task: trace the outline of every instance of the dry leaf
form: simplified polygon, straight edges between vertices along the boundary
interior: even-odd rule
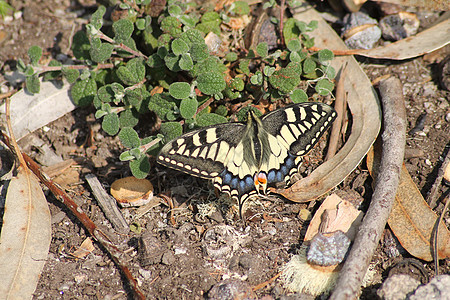
[[[434,212],[428,205],[412,180],[405,166],[403,165],[400,177],[399,185],[392,210],[388,220],[388,223],[390,227],[402,246],[412,255],[417,258],[427,261],[433,261],[432,244],[433,231],[438,220],[438,216]],[[450,233],[443,222],[440,225],[438,240],[439,247],[438,252],[439,259],[450,258]],[[372,150],[367,154],[367,164],[372,177],[376,174],[379,166],[379,155]]]
[[[92,241],[88,236],[82,243],[78,249],[76,249],[73,253],[69,253],[73,256],[80,259],[85,257],[89,254],[95,249]]]
[[[118,202],[122,207],[139,206],[145,205],[150,202],[153,197],[153,186],[149,180],[144,179],[140,179],[130,176],[114,181],[111,186],[111,194]]]
[[[326,213],[328,219],[328,223],[324,232],[332,232],[340,230],[346,234],[349,239],[353,240],[356,234],[358,228],[361,223],[363,215],[362,211],[358,210],[348,201],[341,198],[337,194],[332,194],[325,199],[315,214],[308,227],[304,240],[309,241],[318,233],[323,219],[324,213]]]
[[[70,84],[64,82],[64,87],[57,87],[51,82],[41,82],[40,94],[31,95],[22,90],[11,97],[11,120],[13,121],[12,126],[16,139],[19,140],[26,135],[31,132],[55,120],[76,108],[69,95]],[[2,113],[4,113],[4,106],[1,107]]]
[[[19,167],[17,176],[10,181],[6,197],[5,209],[5,213],[3,217],[3,225],[0,240],[0,276],[1,280],[0,289],[0,297],[3,299],[31,299],[39,278],[40,273],[47,258],[51,237],[51,218],[47,202],[37,179],[30,171]]]
[[[444,11],[450,10],[450,2],[447,0],[383,0],[383,2],[395,4],[404,6],[409,7],[413,6],[414,7],[421,7],[427,9],[427,10]]]
[[[351,133],[345,144],[333,158],[325,162],[317,168],[308,176],[296,182],[293,186],[288,189],[279,189],[275,192],[281,194],[288,199],[295,202],[305,202],[310,201],[322,195],[343,181],[358,165],[372,145],[378,135],[381,124],[381,112],[376,94],[369,79],[353,57],[336,57],[331,64],[337,71],[346,63],[348,63],[346,79],[344,83],[344,88],[348,93],[348,104],[352,117],[352,124]],[[311,33],[311,36],[315,38],[315,43],[317,47],[324,48],[347,48],[342,40],[336,33],[322,18],[314,9],[307,9],[301,8],[301,13],[294,14],[294,18],[308,23],[314,20],[318,20],[318,28]]]

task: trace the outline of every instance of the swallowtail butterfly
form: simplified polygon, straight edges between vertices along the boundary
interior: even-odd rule
[[[157,160],[160,164],[195,176],[212,180],[215,187],[238,201],[241,218],[243,204],[249,197],[260,193],[260,188],[265,195],[269,184],[284,181],[289,184],[292,175],[297,172],[298,168],[302,161],[302,156],[309,152],[332,123],[337,115],[334,109],[326,104],[313,102],[295,104],[271,112],[259,118],[249,109],[246,122],[224,123],[202,128],[185,134],[167,143],[159,153]]]

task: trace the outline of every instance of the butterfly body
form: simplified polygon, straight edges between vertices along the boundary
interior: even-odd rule
[[[225,123],[202,128],[183,135],[167,143],[160,152],[157,159],[160,164],[176,169],[195,176],[212,180],[215,187],[237,199],[241,211],[243,203],[251,196],[261,192],[267,193],[267,186],[273,183],[284,181],[289,184],[291,176],[296,173],[304,155],[309,152],[332,123],[336,117],[336,112],[330,106],[320,103],[301,103],[285,107],[269,113],[259,118],[250,110],[247,116],[247,122]]]

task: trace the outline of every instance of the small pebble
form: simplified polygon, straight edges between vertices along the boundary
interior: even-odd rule
[[[420,23],[416,15],[412,13],[404,12],[399,12],[401,13],[386,16],[380,20],[379,25],[382,31],[383,37],[384,39],[392,41],[397,41],[416,34],[418,30]]]
[[[342,30],[346,45],[352,49],[369,49],[373,48],[374,44],[381,38],[381,29],[377,25],[377,21],[366,14],[362,12],[357,12],[355,13],[349,14],[344,17],[344,22],[345,24]]]
[[[377,292],[378,296],[385,300],[389,300],[406,299],[407,294],[411,293],[413,291],[420,285],[420,281],[417,280],[408,275],[401,274],[397,274],[390,277],[385,280],[381,287]]]
[[[142,268],[139,269],[139,273],[145,280],[149,280],[151,277],[151,272],[150,270],[146,270]]]
[[[161,261],[162,263],[166,265],[170,265],[174,263],[176,259],[172,251],[166,251],[163,255]]]

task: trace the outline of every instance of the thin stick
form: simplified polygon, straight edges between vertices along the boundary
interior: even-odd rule
[[[344,123],[344,116],[346,112],[346,94],[344,86],[344,83],[346,79],[347,69],[347,63],[345,63],[342,69],[336,89],[336,94],[335,109],[337,113],[337,117],[332,126],[328,148],[325,160],[326,161],[332,158],[335,154],[337,150],[337,147],[339,140],[341,130]]]
[[[434,246],[433,252],[433,256],[435,268],[435,276],[439,276],[439,266],[438,251],[439,247],[438,242],[439,231],[439,227],[443,221],[444,216],[449,206],[450,202],[450,197],[448,197],[445,205],[436,226],[436,230],[433,239],[433,248]]]
[[[443,161],[439,170],[436,178],[429,192],[427,199],[427,201],[431,208],[435,208],[438,197],[438,191],[442,181],[445,171],[447,167],[450,162],[450,149],[449,149]],[[450,144],[447,145],[450,146]]]
[[[382,152],[379,172],[375,182],[375,187],[370,206],[356,236],[354,244],[351,249],[348,257],[342,269],[335,289],[330,298],[334,300],[339,299],[357,299],[360,292],[361,284],[366,273],[371,259],[380,240],[383,231],[392,208],[399,182],[400,173],[403,161],[406,136],[406,113],[401,83],[397,78],[391,77],[381,82],[379,87],[382,99],[384,118],[384,131],[382,135]]]

